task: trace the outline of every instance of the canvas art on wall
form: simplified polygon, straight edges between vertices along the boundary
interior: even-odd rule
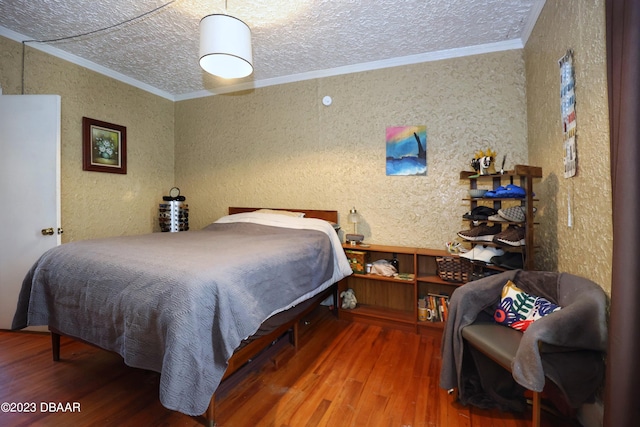
[[[386,128],[386,175],[391,176],[403,176],[426,175],[427,169],[426,157],[427,139],[426,126],[397,126]]]
[[[123,174],[127,174],[126,137],[126,127],[93,119],[85,117],[83,117],[83,170]]]
[[[558,62],[560,69],[560,90],[564,155],[563,161],[565,171],[564,175],[566,179],[576,175],[577,167],[576,130],[577,132],[576,114],[575,75],[573,61],[573,51],[569,50]]]

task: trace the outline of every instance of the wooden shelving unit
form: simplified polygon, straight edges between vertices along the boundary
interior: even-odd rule
[[[377,260],[397,258],[399,262],[399,273],[409,279],[405,280],[372,274],[355,273],[339,282],[339,293],[351,287],[354,291],[359,304],[353,309],[342,309],[340,300],[338,304],[340,318],[358,321],[422,333],[442,332],[444,321],[418,321],[418,299],[431,294],[450,296],[456,288],[465,283],[444,281],[438,273],[436,258],[445,256],[456,257],[444,250],[397,246],[373,245],[367,246],[344,244],[343,249],[364,252],[367,262],[371,263]],[[473,172],[464,171],[460,173],[460,180],[467,180],[471,189],[479,188],[478,184],[495,189],[502,185],[515,184],[525,189],[527,195],[522,199],[508,198],[501,199],[489,198],[467,198],[471,210],[481,204],[489,205],[497,210],[506,205],[518,204],[525,208],[526,220],[522,225],[526,231],[524,246],[507,249],[521,251],[525,258],[524,269],[534,269],[534,239],[533,224],[534,204],[537,200],[533,196],[533,179],[542,177],[542,168],[517,164],[513,170],[500,175],[477,175]],[[483,245],[492,244],[487,242],[478,242]],[[489,266],[479,268],[496,269]],[[506,225],[513,224],[509,222],[501,222]]]
[[[454,289],[462,283],[444,281],[438,275],[436,257],[449,255],[447,251],[422,248],[376,245],[366,247],[343,244],[344,249],[364,252],[369,263],[382,259],[390,260],[395,256],[399,262],[399,273],[411,277],[406,280],[372,274],[361,274],[355,273],[341,281],[339,285],[339,293],[349,288],[354,290],[358,303],[356,309],[339,309],[339,318],[355,321],[359,321],[421,333],[442,332],[444,322],[418,321],[418,299],[429,294],[437,294],[450,296]]]
[[[500,222],[505,225],[516,224],[525,228],[525,245],[521,247],[506,247],[500,244],[500,248],[510,251],[517,251],[523,254],[524,260],[524,269],[533,270],[535,265],[534,260],[535,239],[534,226],[534,204],[538,201],[533,195],[533,180],[542,177],[542,168],[536,166],[516,165],[512,171],[507,171],[503,174],[485,175],[479,175],[474,172],[464,171],[460,172],[460,179],[468,181],[470,189],[477,189],[479,184],[485,188],[489,185],[493,189],[509,184],[514,184],[523,188],[527,195],[523,198],[468,198],[470,210],[480,205],[489,206],[496,210],[506,206],[519,205],[524,207],[526,219],[524,223]],[[478,244],[487,245],[492,243],[480,242]],[[474,243],[469,242],[472,246]]]

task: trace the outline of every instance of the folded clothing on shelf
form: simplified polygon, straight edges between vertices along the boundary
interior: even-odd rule
[[[524,198],[526,195],[526,191],[521,187],[513,184],[509,184],[505,186],[500,186],[494,190],[491,190],[484,194],[484,198]]]

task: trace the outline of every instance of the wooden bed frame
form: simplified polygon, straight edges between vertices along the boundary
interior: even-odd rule
[[[316,218],[325,220],[331,222],[338,223],[338,212],[333,210],[315,210],[295,209],[273,208],[263,208],[241,207],[229,207],[229,214],[233,214],[251,212],[261,209],[280,210],[294,212],[298,212],[305,213],[305,218]]]
[[[298,334],[300,320],[319,306],[321,302],[333,294],[334,306],[334,313],[337,317],[338,285],[337,283],[310,299],[311,303],[293,317],[287,320],[269,332],[252,340],[235,352],[228,362],[228,367],[223,376],[222,381],[226,380],[253,358],[267,348],[273,342],[288,333],[290,342],[294,347],[294,351],[298,350]],[[324,210],[314,210],[271,208],[264,209],[281,210],[305,213],[305,218],[317,218],[336,223],[338,222],[338,211]],[[65,334],[50,328],[52,343],[52,355],[54,361],[60,361],[60,337]],[[207,410],[203,415],[209,427],[215,427],[215,404],[216,392],[211,397]],[[234,214],[254,211],[263,208],[235,207],[229,207],[229,214]],[[78,338],[70,337],[76,340]]]

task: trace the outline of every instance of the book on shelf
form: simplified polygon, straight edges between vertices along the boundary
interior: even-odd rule
[[[427,308],[427,316],[426,320],[432,322],[446,322],[448,315],[449,295],[430,293],[418,300],[419,308]]]

